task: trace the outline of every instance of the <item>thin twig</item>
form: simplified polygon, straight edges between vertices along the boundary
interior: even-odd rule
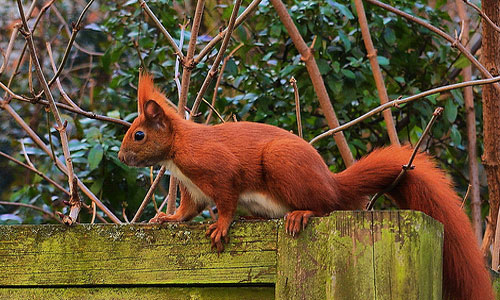
[[[72,32],[69,27],[69,26],[59,11],[56,6],[54,6],[51,11],[52,11],[63,25],[64,29],[66,32],[68,37],[70,37],[72,33]],[[73,43],[74,47],[81,51],[82,52],[90,56],[103,56],[104,54],[105,53],[101,52],[92,51],[83,47],[80,45],[75,41]]]
[[[128,122],[123,120],[101,115],[96,114],[96,113],[83,110],[80,108],[75,108],[70,106],[63,103],[57,102],[54,104],[59,108],[79,114],[89,118],[103,121],[112,123],[119,124],[128,128],[131,124]],[[4,91],[14,99],[22,101],[27,102],[43,105],[49,107],[49,101],[42,99],[29,99],[25,97],[19,95],[15,93],[6,86],[0,81],[0,88],[4,89]]]
[[[1,67],[0,68],[0,75],[2,74],[8,64],[9,59],[13,49],[15,41],[19,32],[19,28],[23,25],[19,23],[14,25],[7,49],[7,50],[4,54],[4,59]],[[28,17],[31,16],[36,4],[36,0],[34,1],[33,1],[27,13]],[[49,1],[50,5],[56,0]],[[44,13],[40,12],[39,16]],[[25,48],[26,46],[26,42],[24,46]]]
[[[29,126],[5,100],[0,100],[0,107],[9,113],[13,118],[39,147],[52,159],[57,163],[58,167],[62,170],[64,174],[67,174],[67,170],[65,164],[56,157],[55,159],[50,150],[40,138]],[[92,201],[96,202],[96,205],[110,218],[112,222],[119,224],[122,223],[89,189],[84,183],[78,180],[78,185],[84,194],[85,193]]]
[[[23,25],[23,31],[20,32],[26,37],[28,43],[28,47],[30,51],[30,55],[33,61],[37,76],[40,83],[49,102],[49,106],[53,114],[57,124],[57,129],[59,132],[61,140],[61,144],[66,162],[67,172],[70,189],[70,195],[71,212],[74,212],[73,206],[80,208],[81,204],[79,198],[74,200],[73,196],[77,195],[77,191],[73,191],[73,187],[78,187],[73,181],[74,176],[73,171],[73,167],[68,144],[68,138],[66,132],[67,121],[62,121],[53,97],[50,91],[50,88],[42,71],[40,63],[37,56],[33,39],[32,33],[29,29],[22,5],[21,0],[17,0],[18,7]],[[71,221],[76,222],[76,218]],[[54,79],[58,77],[55,75]]]
[[[500,27],[495,24],[478,6],[471,2],[467,0],[461,0],[465,3],[470,6],[479,13],[484,20],[486,20],[489,25],[495,30],[500,33]]]
[[[47,211],[41,208],[34,205],[22,203],[12,202],[0,201],[0,205],[3,205],[16,206],[29,208],[43,213],[44,214],[49,216],[54,219],[60,223],[63,223],[54,213]]]
[[[182,98],[181,97],[181,83],[179,78],[180,76],[179,69],[180,63],[180,59],[178,55],[176,59],[174,71],[174,80],[176,84],[178,93],[178,99]],[[184,23],[179,25],[181,29],[179,45],[179,48],[182,49],[183,47],[184,40],[185,30],[189,23],[189,21],[185,21]]]
[[[2,64],[2,66],[0,66],[0,76],[4,71],[5,69],[8,64],[9,59],[12,52],[13,47],[17,36],[20,25],[21,24],[16,24],[13,29],[7,49],[5,53],[3,53],[3,57],[4,57]]]
[[[205,92],[212,80],[216,76],[217,70],[229,43],[234,27],[235,23],[242,0],[236,0],[230,18],[226,33],[218,53],[212,65],[210,70],[207,75],[198,93],[191,110],[190,117],[197,113],[200,104]]]
[[[367,52],[367,56],[370,62],[374,79],[375,81],[381,104],[388,103],[389,99],[385,85],[384,80],[377,58],[377,51],[374,46],[371,37],[365,11],[362,0],[354,0],[363,39]],[[389,138],[392,145],[400,145],[398,136],[392,115],[391,110],[386,110],[382,113],[384,118]]]
[[[167,215],[168,214],[174,214],[176,209],[176,201],[177,197],[178,183],[177,179],[173,176],[171,175],[170,177],[168,194],[166,198],[168,198],[166,210]]]
[[[60,64],[57,70],[57,71],[48,83],[49,88],[53,84],[58,77],[62,71],[66,62],[74,42],[76,38],[76,36],[80,29],[80,25],[82,21],[85,14],[90,7],[94,1],[95,0],[90,0],[84,8],[81,13],[76,23],[72,24],[72,32],[71,36],[64,53]],[[47,97],[49,97],[48,94]]]
[[[95,202],[91,202],[92,212],[91,224],[94,224],[95,223],[96,211],[96,207]]]
[[[298,88],[296,82],[297,82],[295,78],[293,77],[291,77],[290,82],[294,90],[295,108],[296,112],[298,136],[302,138],[303,138],[303,134],[301,118],[300,107],[299,95]]]
[[[174,50],[174,54],[178,56],[181,60],[184,60],[184,55],[183,55],[181,50],[177,45],[172,37],[158,19],[152,11],[144,0],[139,0],[140,5],[146,13],[153,21],[156,26],[162,33],[167,39],[167,40],[173,48]]]
[[[62,87],[59,78],[56,78],[56,83],[61,94],[63,98],[69,105],[76,109],[80,109],[81,110],[79,106],[69,97]],[[51,46],[49,42],[47,42],[46,45],[47,50],[52,68],[54,72],[58,72],[57,71],[55,63],[52,52]]]
[[[167,203],[168,201],[168,195],[167,195],[159,207],[158,210],[161,212]]]
[[[22,152],[28,165],[32,167],[33,168],[35,168],[28,155],[25,148],[24,142],[21,140],[20,139],[21,149],[22,147]]]
[[[10,86],[18,72],[20,66],[23,60],[27,47],[28,42],[26,41],[25,41],[13,72],[12,73],[10,77],[8,82],[7,87],[11,87]],[[50,0],[41,8],[39,13],[33,24],[32,32],[35,32],[36,29],[38,24],[42,17],[48,9],[55,1],[56,0]],[[28,16],[30,16],[35,5],[36,1],[33,1],[32,5],[29,10],[28,12]]]
[[[227,28],[221,32],[212,39],[200,52],[194,59],[194,63],[196,64],[200,62],[211,50],[225,35],[227,32]],[[253,0],[249,5],[236,20],[234,27],[235,29],[245,21],[247,17],[255,11],[262,0]]]
[[[423,92],[406,98],[397,99],[389,102],[385,104],[379,106],[373,109],[359,117],[344,124],[335,128],[329,130],[313,138],[309,143],[313,144],[322,139],[328,136],[346,129],[380,112],[393,107],[397,107],[401,104],[409,102],[434,94],[463,87],[479,85],[489,84],[500,81],[500,76],[489,79],[484,79],[471,81],[448,85],[436,88],[429,90]]]
[[[468,58],[471,62],[481,73],[485,77],[490,79],[493,78],[492,74],[470,53],[460,41],[452,37],[436,27],[421,19],[402,11],[387,4],[381,2],[377,0],[367,0],[368,2],[387,10],[401,16],[422,26],[428,29],[437,34],[448,41],[452,46],[457,48],[464,56]],[[497,91],[500,92],[500,86],[497,82],[493,85]]]
[[[193,60],[199,30],[203,13],[204,8],[205,0],[198,0],[197,3],[189,42],[186,56],[182,62],[183,64],[183,71],[181,85],[181,89],[180,98],[178,102],[178,114],[184,118],[185,108],[187,101],[187,96],[190,84],[190,80],[192,69],[194,68],[195,64]]]
[[[124,203],[122,203],[122,213],[123,219],[124,219],[126,223],[130,223],[127,216],[126,211],[126,205],[125,207]]]
[[[442,107],[435,108],[435,110],[430,120],[415,146],[411,156],[409,160],[408,164],[402,166],[402,169],[396,178],[387,189],[383,192],[378,192],[374,195],[370,201],[367,206],[367,210],[372,210],[375,204],[377,199],[383,194],[392,190],[401,180],[405,174],[407,170],[411,170],[415,168],[412,164],[415,157],[422,142],[424,138],[429,132],[438,116],[442,113],[443,109]]]
[[[165,168],[161,168],[154,181],[147,193],[144,199],[136,213],[131,221],[131,223],[135,223],[139,219],[143,212],[150,199],[156,188],[166,170]]]
[[[466,193],[463,199],[461,204],[461,208],[463,208],[465,203],[469,196],[470,191],[472,186],[470,183],[467,188]]]
[[[42,177],[42,178],[67,195],[71,194],[63,187],[52,179],[47,176],[42,172],[37,169],[32,165],[28,165],[1,151],[0,150],[0,155],[23,167],[33,172]]]
[[[211,107],[215,107],[215,103],[218,92],[218,89],[225,69],[228,61],[233,56],[235,52],[241,48],[241,47],[245,44],[241,43],[236,47],[224,58],[223,63],[216,82],[212,98]],[[211,110],[208,115],[205,124],[209,124],[210,121],[212,116],[212,111],[214,110]]]
[[[225,123],[224,119],[222,117],[219,112],[215,109],[216,108],[212,106],[211,103],[209,103],[206,99],[202,98],[202,101],[210,108],[211,112],[215,112],[215,113],[217,116],[222,122],[223,123]]]

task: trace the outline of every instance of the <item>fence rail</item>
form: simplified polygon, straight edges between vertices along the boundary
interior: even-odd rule
[[[286,234],[281,220],[255,221],[237,221],[231,226],[230,243],[220,255],[210,250],[210,242],[205,236],[206,224],[193,223],[157,225],[144,224],[124,225],[80,225],[69,227],[58,225],[34,225],[0,226],[0,299],[145,299],[160,298],[178,299],[441,299],[442,247],[443,230],[441,224],[422,213],[410,211],[358,212],[334,212],[330,217],[315,218],[296,239]]]

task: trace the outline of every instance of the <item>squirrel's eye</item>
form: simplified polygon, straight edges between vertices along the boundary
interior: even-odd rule
[[[134,138],[137,142],[138,141],[142,140],[145,136],[144,132],[140,131],[138,131],[134,134]]]

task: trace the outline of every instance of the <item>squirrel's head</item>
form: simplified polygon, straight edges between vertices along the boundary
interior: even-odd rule
[[[139,78],[138,91],[138,107],[139,115],[133,122],[124,137],[122,143],[118,156],[121,161],[129,166],[142,167],[151,166],[167,159],[171,149],[173,137],[173,132],[175,120],[178,116],[168,105],[166,101],[166,96],[154,85],[152,76],[146,73],[141,73]]]

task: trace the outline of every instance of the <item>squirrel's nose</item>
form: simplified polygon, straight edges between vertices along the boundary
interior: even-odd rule
[[[125,156],[121,150],[118,152],[118,157],[121,162],[126,163],[125,160]]]

